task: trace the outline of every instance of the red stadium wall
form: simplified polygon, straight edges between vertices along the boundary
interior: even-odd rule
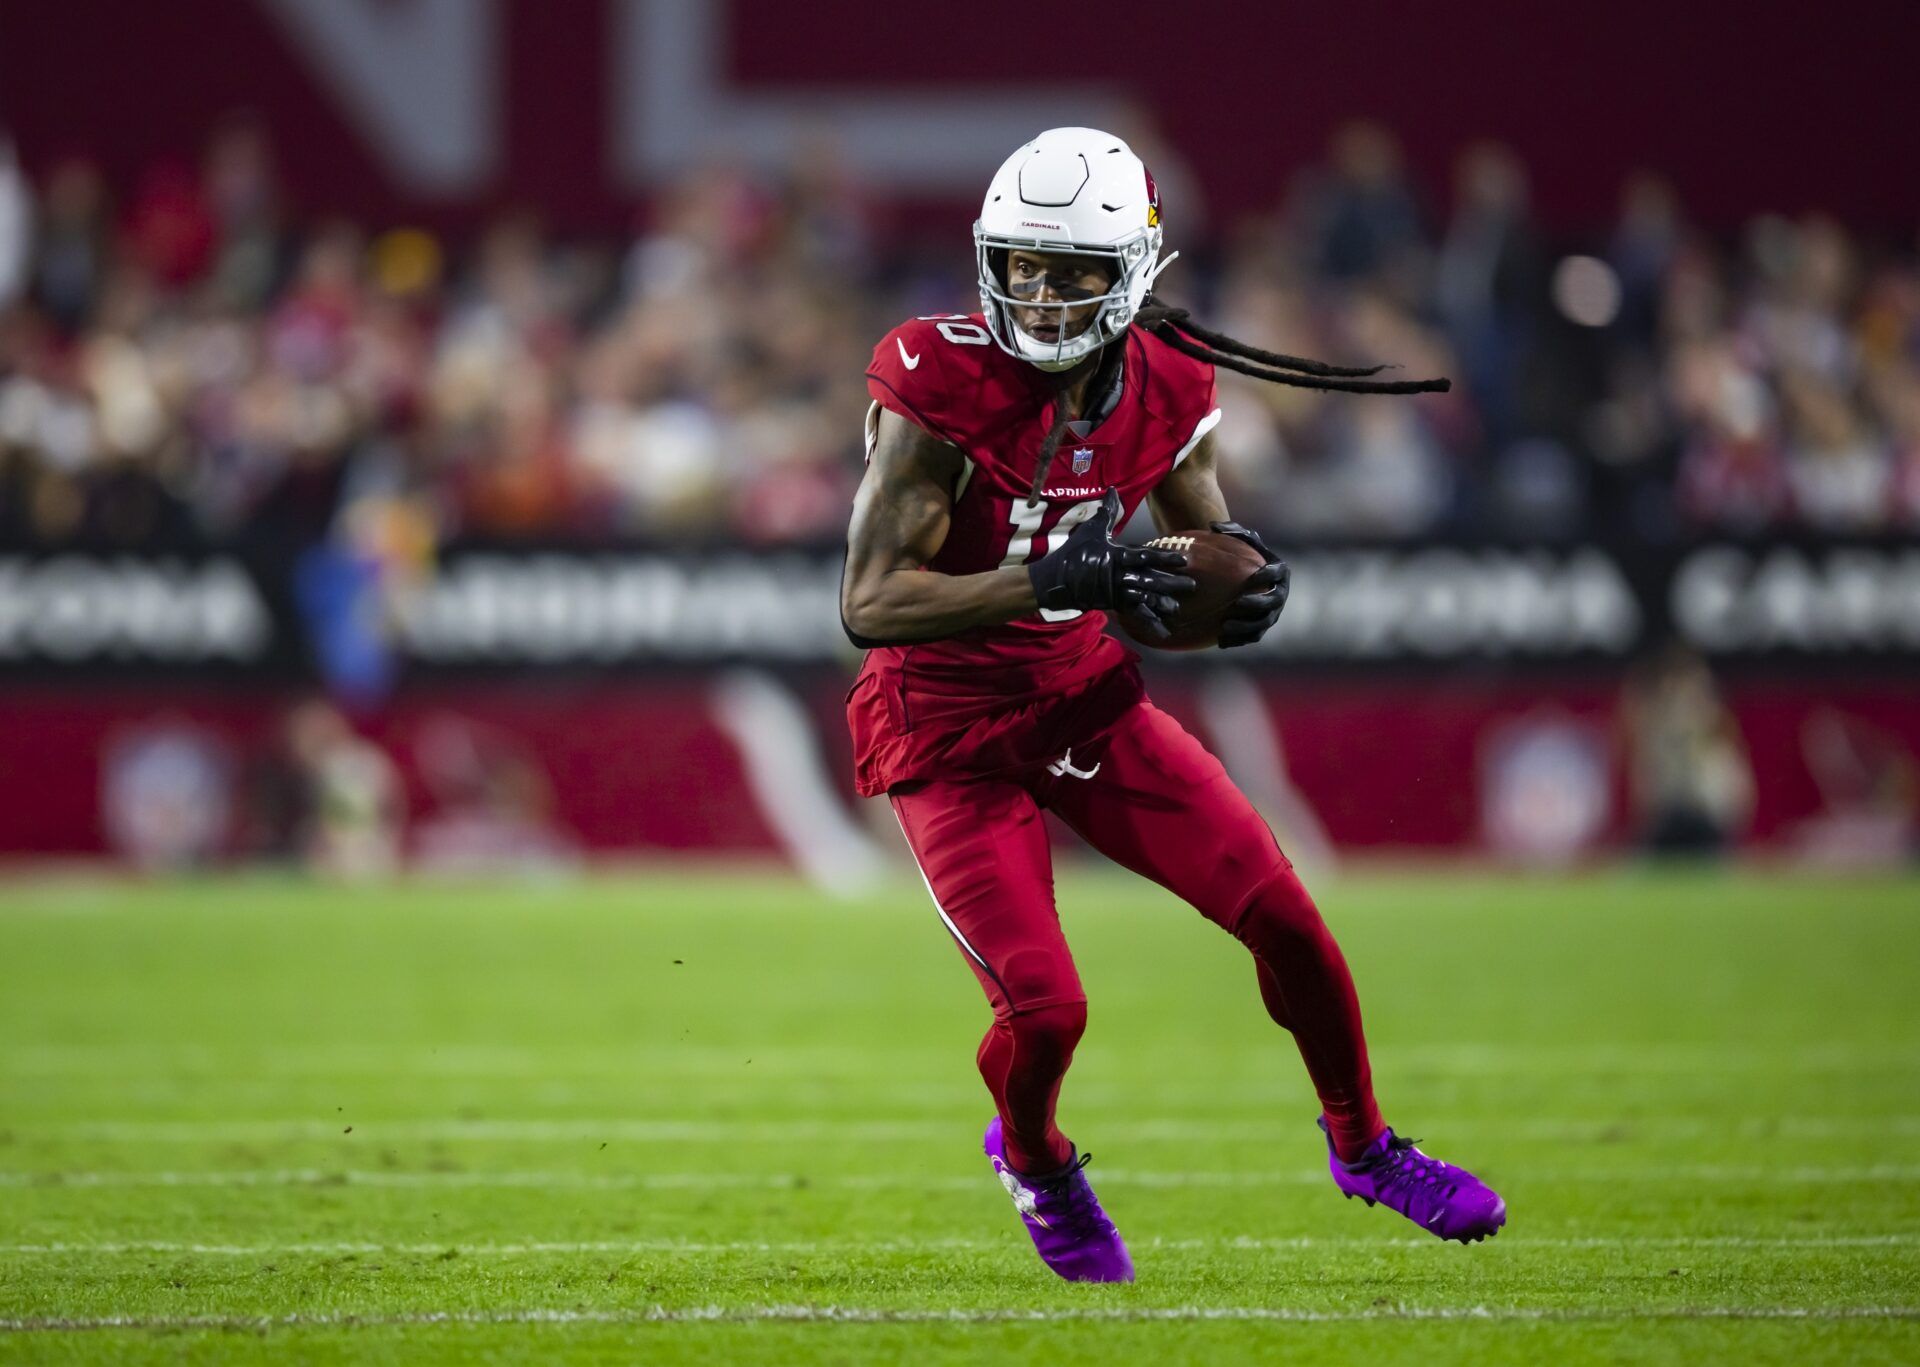
[[[1422,188],[1444,201],[1454,155],[1472,139],[1502,139],[1536,169],[1535,203],[1549,226],[1588,226],[1612,217],[1624,173],[1646,166],[1675,180],[1699,221],[1724,229],[1759,211],[1825,210],[1855,222],[1910,229],[1920,203],[1912,176],[1901,173],[1913,126],[1909,59],[1920,43],[1920,10],[1902,0],[1849,0],[1819,9],[1713,0],[1684,5],[1634,0],[1581,8],[1505,0],[1468,6],[1220,5],[1183,8],[1144,0],[1112,0],[1078,28],[1087,41],[1036,66],[1017,36],[1033,10],[1019,0],[977,0],[965,7],[795,5],[776,0],[664,6],[716,26],[717,74],[729,93],[788,99],[797,122],[809,118],[807,99],[962,93],[982,111],[1057,89],[1147,111],[1186,158],[1222,216],[1272,205],[1291,173],[1317,158],[1333,128],[1357,115],[1382,119],[1401,134]],[[468,0],[452,5],[405,0],[0,1],[0,128],[11,128],[34,168],[76,151],[100,160],[114,183],[129,187],[158,157],[196,158],[215,122],[235,109],[257,111],[271,128],[304,211],[462,219],[505,204],[532,204],[563,225],[623,225],[641,189],[615,167],[615,110],[646,58],[618,37],[635,12],[622,1]],[[377,55],[382,43],[433,22],[482,27],[487,38],[470,46],[480,97],[465,125],[478,144],[476,167],[450,190],[408,179],[368,111],[342,92],[385,79],[390,130],[429,89]],[[287,17],[314,5],[364,37],[362,71]]]
[[[710,718],[699,685],[658,685],[579,696],[545,683],[527,692],[471,690],[404,701],[360,726],[401,768],[412,814],[422,813],[430,803],[409,743],[427,722],[448,713],[511,737],[536,760],[553,789],[556,823],[589,848],[676,850],[773,849],[773,839],[745,795],[738,757]],[[104,692],[84,695],[14,695],[6,698],[7,736],[0,744],[0,849],[49,854],[106,853],[101,818],[102,761],[115,737],[141,728],[181,725],[220,738],[242,762],[272,747],[291,700],[262,693],[220,698]]]
[[[778,853],[778,841],[754,799],[740,754],[714,717],[708,685],[690,679],[575,688],[473,687],[413,692],[359,727],[400,766],[413,818],[429,816],[434,801],[420,777],[416,743],[427,724],[449,716],[507,738],[543,772],[551,790],[553,823],[588,851]],[[1611,802],[1605,833],[1616,843],[1628,834],[1615,688],[1596,683],[1477,682],[1270,683],[1262,690],[1283,741],[1290,779],[1340,848],[1467,852],[1483,849],[1481,803],[1488,748],[1511,724],[1531,719],[1567,719],[1604,740]],[[13,691],[4,695],[5,728],[0,734],[0,853],[38,856],[90,856],[108,852],[100,808],[104,760],[117,738],[142,728],[181,724],[218,738],[242,766],[272,746],[292,700],[263,692],[219,695],[123,690]],[[1757,800],[1749,838],[1760,846],[1785,843],[1823,804],[1803,751],[1805,728],[1813,715],[1827,710],[1872,727],[1920,756],[1920,695],[1896,683],[1845,686],[1755,682],[1729,685],[1726,693],[1754,767]],[[847,747],[834,688],[823,685],[807,697],[834,783],[846,791]],[[1197,695],[1184,679],[1158,685],[1155,696],[1196,730],[1202,727]]]

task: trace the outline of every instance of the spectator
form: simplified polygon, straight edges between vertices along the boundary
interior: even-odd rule
[[[1890,465],[1885,449],[1870,431],[1848,394],[1813,374],[1791,372],[1781,378],[1788,411],[1787,476],[1795,508],[1801,520],[1816,529],[1838,533],[1871,531],[1883,523],[1891,510]]]
[[[214,137],[207,151],[204,170],[205,195],[217,229],[212,281],[217,296],[225,306],[242,311],[256,311],[267,305],[281,272],[280,196],[270,143],[262,125],[246,117],[230,123]]]
[[[1839,387],[1852,383],[1858,376],[1858,354],[1843,315],[1851,296],[1854,272],[1851,246],[1843,230],[1830,219],[1816,217],[1796,226],[1769,217],[1757,221],[1749,238],[1758,286],[1741,325],[1750,343],[1772,368],[1803,371]]]
[[[1629,685],[1623,712],[1629,758],[1630,792],[1639,841],[1649,852],[1706,855],[1726,850],[1741,836],[1751,815],[1754,797],[1753,777],[1745,746],[1732,716],[1721,701],[1704,662],[1678,646],[1647,664]]]
[[[64,333],[75,333],[90,322],[108,271],[112,238],[106,189],[97,169],[82,160],[68,160],[53,170],[42,196],[43,209],[35,245],[37,260],[34,276],[36,298],[55,328]]]
[[[1672,389],[1688,432],[1678,474],[1677,503],[1693,523],[1738,532],[1762,532],[1784,517],[1789,505],[1789,488],[1778,443],[1776,403],[1764,380],[1722,342],[1685,347],[1673,359]]]
[[[1801,730],[1801,752],[1820,794],[1822,811],[1799,824],[1794,841],[1799,855],[1822,864],[1850,867],[1888,867],[1911,861],[1920,851],[1920,772],[1911,753],[1898,735],[1827,706],[1809,715]]]
[[[417,825],[414,841],[415,865],[427,871],[462,874],[481,872],[558,870],[577,862],[578,851],[555,811],[557,804],[551,781],[524,741],[500,729],[452,715],[439,713],[424,720],[415,733],[411,747],[414,764],[432,806]]]
[[[1621,286],[1621,303],[1615,326],[1618,334],[1629,347],[1650,348],[1657,339],[1662,287],[1680,251],[1683,233],[1677,199],[1670,184],[1650,173],[1640,170],[1629,177],[1623,190],[1620,214],[1606,256]]]
[[[186,165],[168,158],[155,164],[142,176],[130,206],[125,227],[125,248],[129,263],[165,287],[176,288],[199,282],[212,262],[217,233],[213,212],[198,181]]]
[[[1296,213],[1307,262],[1319,274],[1339,285],[1370,280],[1395,288],[1403,298],[1414,298],[1420,291],[1428,250],[1418,205],[1404,175],[1399,143],[1389,131],[1377,123],[1358,121],[1344,126],[1333,136],[1327,170],[1308,179],[1297,197]]]
[[[347,881],[390,875],[398,866],[405,815],[398,773],[382,749],[357,735],[343,717],[326,703],[315,701],[297,708],[287,719],[288,748],[304,791],[305,823],[300,842],[304,863],[313,872]]]
[[[1515,435],[1515,388],[1526,354],[1530,322],[1539,305],[1540,263],[1527,213],[1525,172],[1511,150],[1496,144],[1480,144],[1468,149],[1457,164],[1454,213],[1435,265],[1435,298],[1439,315],[1457,351],[1491,443],[1499,446]]]

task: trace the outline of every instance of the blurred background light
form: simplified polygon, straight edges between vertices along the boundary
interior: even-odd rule
[[[1584,327],[1603,328],[1613,323],[1618,316],[1622,300],[1622,291],[1618,276],[1606,262],[1593,256],[1573,255],[1562,259],[1555,268],[1551,286],[1554,303],[1566,318]]]

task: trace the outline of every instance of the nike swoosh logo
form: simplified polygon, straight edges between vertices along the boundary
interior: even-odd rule
[[[1103,764],[1097,762],[1091,769],[1083,770],[1074,767],[1071,763],[1071,753],[1070,748],[1061,759],[1048,765],[1048,771],[1056,776],[1065,776],[1069,774],[1078,779],[1089,780],[1096,776]]]
[[[896,343],[902,360],[908,370],[912,370],[918,367],[921,359],[920,355],[910,355],[905,348],[903,339],[896,338]]]

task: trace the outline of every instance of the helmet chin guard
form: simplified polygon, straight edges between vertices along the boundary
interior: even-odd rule
[[[973,232],[982,309],[990,333],[1003,350],[1041,369],[1055,372],[1069,369],[1125,333],[1148,294],[1154,277],[1173,258],[1160,259],[1162,236],[1157,188],[1141,160],[1118,138],[1091,128],[1061,128],[1044,132],[1010,156],[993,178]],[[1017,299],[1008,292],[1004,264],[1011,250],[1105,258],[1113,261],[1113,285],[1102,295],[1058,302]],[[1053,342],[1033,336],[1018,325],[1015,310],[1056,310],[1060,322]],[[1094,309],[1077,334],[1068,336],[1069,312]]]

